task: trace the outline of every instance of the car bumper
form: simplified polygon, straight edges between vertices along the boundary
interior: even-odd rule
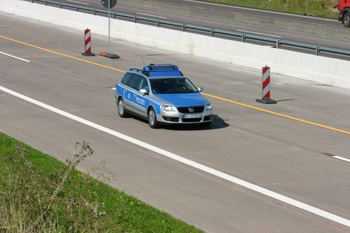
[[[213,114],[212,110],[206,110],[205,112],[197,113],[167,113],[157,114],[157,120],[159,123],[168,124],[196,124],[207,123],[212,122],[213,118]]]

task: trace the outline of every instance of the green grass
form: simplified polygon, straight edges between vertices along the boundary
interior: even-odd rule
[[[333,18],[338,18],[338,0],[205,0],[203,1],[211,2],[241,6],[262,9],[300,14],[306,14],[307,9],[309,15],[322,17]]]
[[[165,211],[161,211],[127,194],[74,169],[82,160],[92,156],[93,152],[88,143],[76,143],[75,152],[71,159],[63,163],[50,156],[28,146],[0,132],[0,232],[145,232],[203,232],[194,227],[174,218]],[[101,175],[106,179],[113,178],[107,174]]]

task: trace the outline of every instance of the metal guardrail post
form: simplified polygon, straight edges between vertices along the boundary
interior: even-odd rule
[[[280,39],[277,39],[276,42],[276,48],[278,48],[279,50],[280,46]]]
[[[320,50],[320,46],[319,44],[316,48],[316,55],[319,56]]]

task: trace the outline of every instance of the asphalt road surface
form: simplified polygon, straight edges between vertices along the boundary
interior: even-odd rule
[[[350,91],[279,75],[272,72],[271,96],[278,104],[267,105],[256,102],[261,96],[261,70],[255,70],[117,40],[111,39],[111,52],[120,55],[121,59],[111,60],[100,56],[82,57],[84,32],[0,13],[0,131],[5,133],[63,161],[72,156],[76,141],[89,143],[96,153],[78,166],[80,170],[96,175],[92,170],[105,161],[105,168],[117,177],[110,184],[162,210],[166,210],[172,215],[207,232],[313,232],[318,233],[349,232],[350,228],[350,145]],[[167,127],[155,130],[150,128],[146,122],[132,117],[124,119],[119,118],[112,89],[122,76],[124,71],[132,67],[141,67],[150,63],[172,63],[178,65],[185,75],[197,85],[203,87],[214,108],[215,116],[212,126],[207,130],[196,127]],[[92,53],[107,52],[108,42],[106,37],[92,34]]]

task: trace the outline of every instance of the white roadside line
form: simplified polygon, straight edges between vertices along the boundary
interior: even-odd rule
[[[21,94],[1,86],[0,85],[0,90],[43,108],[91,127],[129,142],[164,156],[174,160],[212,175],[236,184],[256,192],[285,203],[330,220],[346,226],[350,228],[350,220],[336,215],[323,210],[301,202],[277,193],[256,185],[235,177],[214,169],[164,150],[118,132],[71,114]]]
[[[22,58],[11,55],[0,51],[0,55],[1,54],[14,58],[22,61],[30,63],[29,62],[31,61]]]
[[[249,11],[265,12],[268,13],[280,15],[286,15],[303,18],[311,18],[311,16],[294,14],[282,12],[272,11],[260,9],[244,7],[237,6],[231,5],[224,5],[224,7],[240,9],[243,9]],[[222,4],[216,3],[205,2],[201,1],[193,0],[184,0],[182,1],[190,2],[194,2],[199,4],[214,5],[221,5],[222,7]],[[321,18],[317,18],[318,20],[331,21],[336,21],[333,19]]]
[[[350,159],[348,159],[338,156],[331,156],[334,158],[348,162],[350,162]]]
[[[160,16],[156,15],[149,14],[137,12],[138,15],[141,15],[153,17],[165,19],[167,19],[167,17]]]

